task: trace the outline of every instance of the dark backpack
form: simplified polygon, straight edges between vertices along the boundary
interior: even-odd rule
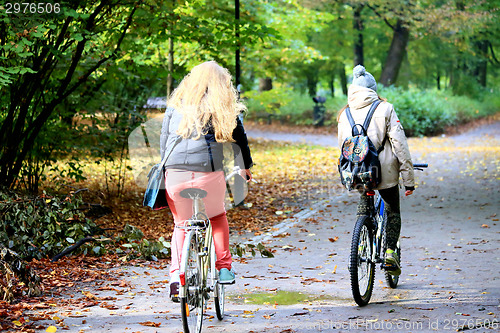
[[[367,135],[367,131],[374,113],[381,100],[377,100],[371,106],[363,125],[355,124],[351,113],[348,106],[345,110],[348,120],[352,128],[352,136],[347,137],[342,144],[341,153],[338,166],[342,184],[349,190],[361,187],[368,190],[375,188],[381,183],[381,165],[378,157],[380,152],[384,149],[385,141],[385,137],[380,148],[377,150]],[[361,134],[358,130],[359,126],[361,129]]]

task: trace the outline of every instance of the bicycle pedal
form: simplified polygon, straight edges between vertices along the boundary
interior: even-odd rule
[[[392,270],[397,270],[397,266],[396,265],[388,264],[382,264],[381,268],[387,270],[394,271]]]

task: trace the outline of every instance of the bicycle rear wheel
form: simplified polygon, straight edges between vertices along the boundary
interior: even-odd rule
[[[389,273],[386,269],[385,274],[385,278],[387,283],[390,288],[397,288],[397,287],[399,280],[399,275],[397,276],[389,274]],[[401,249],[398,241],[398,244],[395,250],[395,252],[397,255],[399,259],[400,264],[401,266]],[[384,250],[384,255],[385,253],[385,248]]]
[[[215,265],[216,259],[215,248],[214,243],[212,238],[211,251],[211,257],[210,255],[211,262],[211,271],[209,275],[212,279],[211,283],[214,289],[214,302],[216,313],[216,315],[219,320],[223,320],[224,316],[225,295],[225,291],[224,286],[218,282],[218,273]]]
[[[197,240],[197,234],[193,231],[189,231],[186,235],[182,255],[181,272],[181,283],[184,279],[185,283],[181,288],[180,292],[181,314],[184,332],[187,333],[201,333],[204,309],[204,305],[203,288],[201,278],[201,272],[202,268],[199,253],[199,244]]]
[[[387,248],[387,216],[384,211],[383,219],[381,235],[382,239],[381,243],[382,245],[382,263],[386,262],[385,261],[385,256]],[[399,276],[395,276],[390,274],[389,273],[385,268],[384,270],[385,279],[386,281],[388,286],[393,289],[397,287],[399,280]],[[398,242],[395,251],[399,259],[400,265],[401,263],[401,250],[399,240]]]
[[[359,306],[363,306],[367,305],[371,297],[373,289],[375,273],[375,264],[372,259],[373,247],[373,227],[371,219],[366,216],[362,216],[357,219],[354,229],[352,240],[349,267],[351,282],[351,288],[354,300]]]

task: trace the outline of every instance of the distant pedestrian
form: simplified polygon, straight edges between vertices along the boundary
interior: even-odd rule
[[[338,117],[338,141],[341,146],[345,139],[352,134],[352,129],[344,110],[349,106],[355,124],[363,124],[372,103],[380,99],[384,101],[376,109],[367,131],[367,135],[373,143],[376,149],[384,145],[383,149],[379,155],[381,166],[381,182],[375,190],[378,190],[385,203],[385,212],[387,216],[387,241],[388,249],[386,253],[386,264],[394,266],[395,270],[389,271],[393,276],[401,273],[399,259],[394,251],[400,236],[401,224],[399,190],[398,186],[400,174],[405,188],[405,195],[411,195],[414,190],[414,174],[412,160],[404,131],[392,104],[379,97],[377,93],[377,84],[374,78],[361,64],[353,69],[353,81],[348,90],[348,105],[342,109]],[[367,211],[367,194],[363,191],[358,205],[357,216],[366,215]]]
[[[173,92],[167,102],[167,108],[163,121],[160,143],[162,160],[168,149],[173,149],[165,164],[167,200],[173,215],[175,225],[171,245],[172,259],[170,269],[170,296],[174,301],[178,301],[179,279],[179,267],[185,232],[180,228],[192,214],[192,200],[180,197],[181,190],[188,188],[199,188],[205,190],[208,194],[203,200],[212,225],[216,256],[216,267],[219,272],[219,281],[224,284],[234,283],[235,277],[232,267],[232,260],[229,245],[229,228],[224,204],[226,185],[223,169],[223,150],[222,143],[231,142],[238,146],[242,156],[242,174],[249,182],[253,177],[249,169],[253,164],[247,139],[242,123],[238,116],[246,107],[238,101],[238,92],[234,89],[229,71],[212,60],[194,67]]]

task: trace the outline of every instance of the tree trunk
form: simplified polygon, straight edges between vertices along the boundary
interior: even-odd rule
[[[265,78],[260,78],[259,81],[259,90],[260,92],[265,91],[272,90],[273,86],[272,85],[272,78],[267,77]]]
[[[309,71],[307,74],[307,84],[309,96],[312,97],[316,96],[317,92],[317,88],[318,78],[317,71]]]
[[[473,71],[473,74],[476,78],[478,82],[482,87],[486,87],[487,65],[488,41],[483,40],[475,42],[475,47],[479,56]]]
[[[361,12],[364,6],[365,5],[359,5],[354,8],[354,12],[353,27],[355,32],[354,51],[354,67],[359,64],[364,65],[364,58],[363,31],[364,27],[363,25],[363,21],[361,16]]]
[[[235,63],[235,83],[236,89],[240,89],[239,85],[240,85],[241,68],[240,63],[240,47],[241,49],[240,40],[240,4],[239,0],[235,0],[235,32],[236,40]]]
[[[441,90],[441,76],[439,68],[438,67],[436,74],[436,79],[437,89],[440,90]]]
[[[348,91],[347,86],[347,79],[344,65],[342,64],[339,68],[338,70],[339,74],[342,91],[345,96],[347,96]]]
[[[174,70],[174,43],[172,35],[173,34],[174,16],[174,10],[176,6],[176,0],[172,0],[172,7],[169,25],[170,23],[170,36],[168,40],[169,45],[168,58],[168,65],[167,88],[167,98],[169,97],[173,90],[173,76],[172,74]]]
[[[173,78],[172,74],[174,69],[173,67],[174,63],[174,46],[173,39],[171,36],[169,39],[168,65],[167,88],[167,98],[169,97],[173,90]]]
[[[409,30],[401,19],[399,19],[396,24],[394,30],[393,37],[389,51],[382,72],[379,82],[385,86],[389,86],[395,83],[397,79],[404,57],[406,53],[406,49],[409,39]]]
[[[330,77],[329,84],[330,90],[332,97],[335,97],[335,73],[336,72],[332,71]]]

